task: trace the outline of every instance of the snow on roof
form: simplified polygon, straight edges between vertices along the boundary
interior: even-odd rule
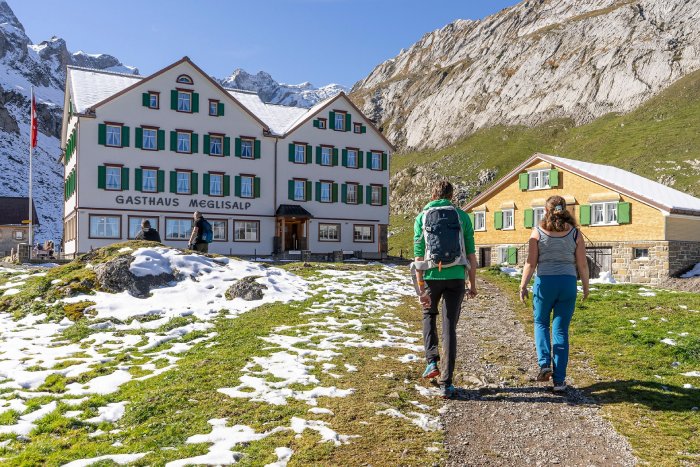
[[[244,106],[269,126],[273,133],[280,135],[284,134],[289,127],[302,116],[308,115],[309,109],[304,108],[271,104],[262,101],[257,93],[253,92],[230,89],[225,89],[230,94]]]
[[[117,93],[143,79],[142,76],[85,68],[69,66],[67,68],[68,77],[71,87],[71,93],[73,106],[73,110],[77,113],[83,113],[92,106]]]
[[[549,160],[556,165],[560,165],[565,168],[569,167],[583,173],[587,174],[604,182],[608,182],[632,197],[637,197],[651,201],[666,208],[667,211],[684,212],[689,211],[700,215],[700,199],[638,175],[615,167],[552,156],[541,155],[545,160]]]

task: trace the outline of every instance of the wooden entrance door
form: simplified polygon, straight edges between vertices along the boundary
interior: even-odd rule
[[[589,269],[589,275],[591,279],[599,278],[602,272],[612,272],[612,247],[591,247],[587,249],[587,258]]]
[[[491,248],[480,248],[480,254],[479,263],[480,267],[487,267],[491,266]]]

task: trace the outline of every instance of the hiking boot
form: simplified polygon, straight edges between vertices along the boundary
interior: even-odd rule
[[[567,389],[567,385],[566,382],[554,382],[553,388],[553,392],[556,393],[561,394],[565,393]]]
[[[428,363],[424,372],[421,376],[426,379],[430,379],[436,377],[440,374],[440,371],[435,361]]]
[[[439,388],[440,396],[444,399],[450,399],[454,397],[456,393],[456,388],[451,384],[449,385],[440,385],[440,390]]]
[[[536,378],[536,381],[540,382],[544,382],[549,381],[551,377],[553,372],[551,368],[547,367],[541,367],[539,372]]]

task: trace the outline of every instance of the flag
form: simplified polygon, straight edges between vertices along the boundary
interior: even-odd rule
[[[31,124],[30,147],[35,148],[37,145],[38,129],[38,125],[36,111],[36,103],[34,95],[32,90],[31,115]]]

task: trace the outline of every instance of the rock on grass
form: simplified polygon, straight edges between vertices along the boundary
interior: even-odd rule
[[[247,276],[237,281],[229,287],[224,296],[229,300],[232,300],[236,298],[241,298],[247,301],[261,300],[264,294],[263,290],[267,289],[267,285],[261,284],[255,281],[261,276]]]

